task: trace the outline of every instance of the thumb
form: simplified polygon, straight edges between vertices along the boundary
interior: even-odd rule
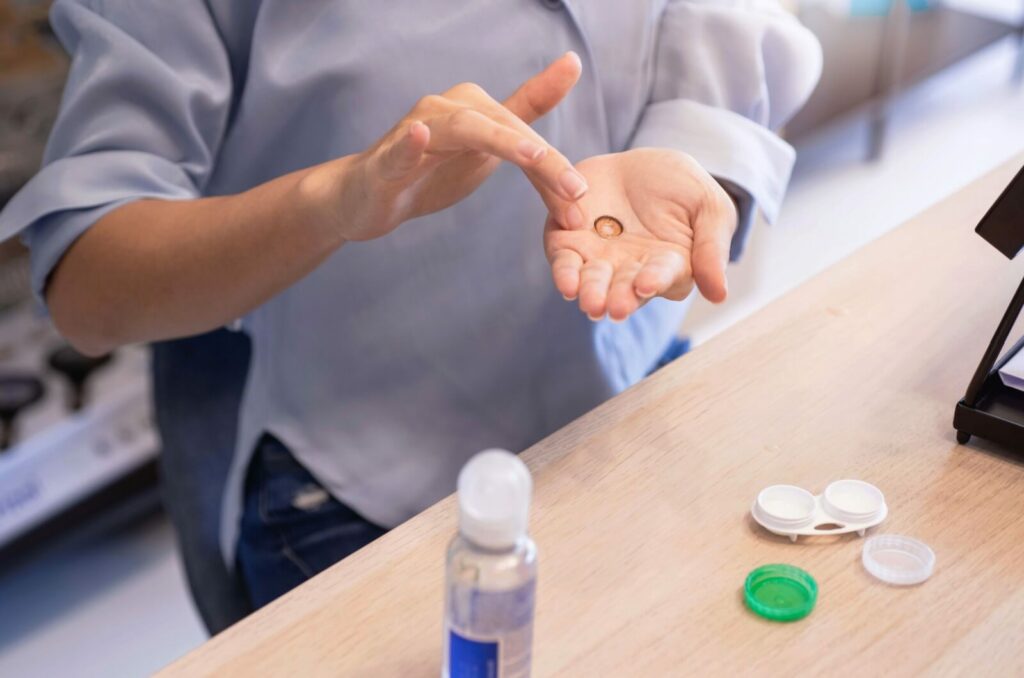
[[[563,100],[579,80],[582,72],[582,63],[579,56],[574,52],[570,51],[552,63],[542,71],[525,82],[503,103],[509,110],[528,124],[545,115]]]
[[[726,300],[728,293],[726,270],[729,258],[732,236],[735,229],[735,211],[724,214],[716,210],[702,209],[698,215],[694,229],[694,240],[691,258],[694,280],[702,295],[713,303],[720,303]]]

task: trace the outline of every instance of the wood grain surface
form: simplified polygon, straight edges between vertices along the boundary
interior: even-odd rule
[[[541,551],[534,676],[823,675],[1024,675],[1024,466],[991,453],[984,445],[957,446],[951,424],[953,411],[1024,269],[1006,260],[973,233],[974,225],[1022,163],[1018,157],[524,453],[537,484],[531,528]],[[456,528],[455,505],[450,497],[169,667],[165,675],[270,676],[438,676],[441,655],[443,562],[446,544]],[[832,480],[855,477],[874,483],[885,492],[891,515],[876,532],[912,535],[930,544],[938,556],[935,574],[925,585],[891,588],[872,579],[860,564],[862,539],[851,535],[791,543],[758,529],[747,513],[759,489],[773,483],[793,483],[818,493]],[[818,606],[809,618],[789,625],[762,621],[743,608],[741,589],[746,573],[761,564],[787,562],[812,572],[820,586]]]

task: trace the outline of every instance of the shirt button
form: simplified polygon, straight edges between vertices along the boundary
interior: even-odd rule
[[[562,0],[541,0],[541,4],[549,9],[554,10],[558,10],[562,9],[563,5]]]

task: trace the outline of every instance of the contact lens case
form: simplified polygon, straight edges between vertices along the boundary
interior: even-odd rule
[[[758,495],[751,510],[754,520],[768,531],[781,536],[788,536],[794,543],[799,536],[835,535],[856,532],[863,537],[868,529],[881,524],[886,518],[888,510],[883,493],[875,486],[861,480],[839,480],[828,485],[823,493],[817,496],[802,488],[790,485],[774,485],[763,489]]]

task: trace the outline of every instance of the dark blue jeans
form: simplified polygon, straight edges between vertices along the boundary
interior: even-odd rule
[[[161,484],[167,512],[175,529],[189,584],[198,611],[211,634],[218,633],[252,612],[241,577],[226,568],[221,554],[219,529],[224,487],[235,451],[236,423],[250,359],[250,341],[246,335],[224,329],[200,336],[155,344],[153,348],[152,374],[155,416],[162,440],[161,465]]]
[[[258,444],[248,470],[245,485],[244,509],[237,551],[237,562],[253,606],[258,609],[385,533],[385,529],[370,522],[331,496],[276,437],[265,435]]]

